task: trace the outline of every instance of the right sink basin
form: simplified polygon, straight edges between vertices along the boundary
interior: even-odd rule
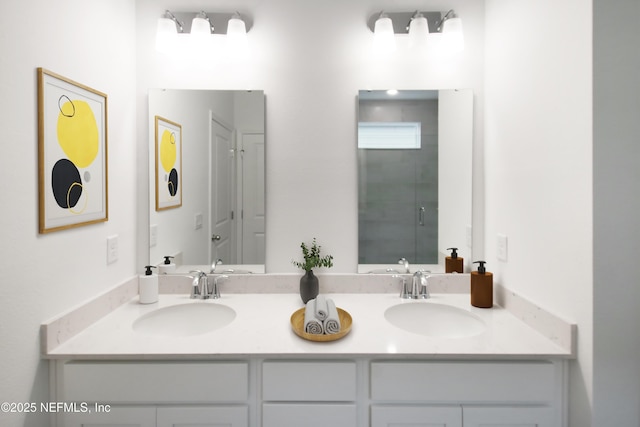
[[[484,322],[473,314],[460,308],[436,303],[422,302],[408,302],[395,305],[387,309],[384,314],[386,320],[393,325],[406,331],[429,337],[450,338],[462,338],[471,337],[483,333],[486,329]]]

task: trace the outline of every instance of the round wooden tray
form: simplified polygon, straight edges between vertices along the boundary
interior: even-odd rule
[[[305,308],[301,308],[293,313],[291,316],[291,323],[293,331],[302,338],[310,341],[323,342],[334,341],[340,339],[349,333],[352,323],[352,318],[350,314],[341,308],[337,308],[339,320],[340,318],[341,329],[338,333],[332,334],[309,334],[304,331],[304,324]]]

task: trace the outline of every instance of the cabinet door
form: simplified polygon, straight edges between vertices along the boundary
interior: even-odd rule
[[[353,427],[357,425],[357,416],[355,404],[306,404],[302,403],[280,404],[263,404],[263,411],[262,415],[263,419],[262,427]]]
[[[462,410],[460,406],[433,407],[431,406],[372,406],[371,411],[371,427],[462,427]]]
[[[554,427],[561,425],[554,423],[554,412],[552,408],[546,407],[463,407],[464,421],[464,427]]]
[[[244,406],[232,407],[161,407],[157,409],[157,427],[181,427],[186,426],[211,427],[248,427],[249,423],[248,418],[248,408]]]
[[[156,411],[155,407],[122,407],[112,406],[103,412],[94,412],[92,405],[90,405],[91,413],[66,413],[61,416],[58,421],[58,425],[66,427],[156,427]]]

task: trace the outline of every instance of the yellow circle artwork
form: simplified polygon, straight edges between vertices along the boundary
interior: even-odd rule
[[[166,172],[170,172],[173,168],[175,164],[177,155],[176,143],[175,138],[175,133],[168,130],[164,130],[161,137],[160,146],[160,160],[163,168]]]
[[[60,107],[60,112],[58,118],[57,129],[58,141],[62,149],[70,161],[74,163],[77,168],[85,168],[91,164],[95,159],[99,150],[99,133],[95,117],[88,103],[78,100],[64,102]]]

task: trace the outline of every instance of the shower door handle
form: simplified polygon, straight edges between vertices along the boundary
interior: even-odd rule
[[[418,214],[419,224],[420,226],[424,226],[425,225],[424,222],[425,208],[426,207],[422,206],[418,209]]]

